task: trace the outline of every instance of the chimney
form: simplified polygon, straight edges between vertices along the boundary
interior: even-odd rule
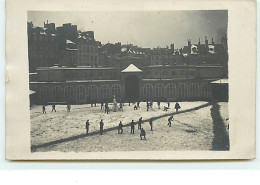
[[[170,45],[172,53],[174,53],[174,44],[172,44]]]
[[[201,48],[200,43],[200,39],[199,37],[198,48],[198,53],[201,53],[200,48]]]
[[[212,45],[214,45],[214,41],[212,37]]]
[[[205,44],[206,52],[210,51],[209,50],[208,43],[207,36],[205,36]]]
[[[190,55],[191,51],[191,42],[189,38],[188,43],[188,52]]]

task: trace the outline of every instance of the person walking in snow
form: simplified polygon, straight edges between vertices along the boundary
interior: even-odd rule
[[[89,126],[90,124],[88,119],[86,122],[86,135],[88,135],[89,130]]]
[[[141,127],[140,137],[141,141],[143,136],[146,141],[146,133],[144,129],[142,128]]]
[[[141,130],[142,118],[143,117],[140,117],[138,123],[138,129]]]
[[[54,103],[52,106],[52,112],[55,111],[56,113],[56,107]]]
[[[158,108],[159,110],[160,108],[160,101],[157,102]]]
[[[153,131],[153,127],[152,129],[153,125],[153,118],[150,118],[149,122],[151,129],[151,131]]]
[[[123,132],[123,125],[121,121],[120,122],[118,126],[118,135],[119,133],[122,134]]]
[[[104,124],[102,119],[101,118],[100,125],[100,134],[103,135],[103,130]]]
[[[71,106],[69,103],[67,106],[67,112],[70,112]]]
[[[46,109],[44,104],[42,107],[42,110],[43,114],[46,114]]]
[[[103,108],[104,104],[105,103],[101,102],[101,111]]]
[[[168,108],[170,108],[170,101],[168,101],[168,102],[167,105],[168,103]]]
[[[168,118],[168,124],[170,128],[171,126],[171,121],[173,121],[174,120],[173,115]]]
[[[178,110],[181,108],[178,102],[177,101],[175,105],[176,113],[178,113]]]
[[[135,124],[133,119],[130,125],[131,125],[131,134],[134,134]]]

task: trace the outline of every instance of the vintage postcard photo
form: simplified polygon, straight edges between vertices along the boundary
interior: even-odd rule
[[[210,11],[122,12],[99,12],[95,13],[81,12],[46,12],[29,11],[27,24],[28,30],[28,44],[30,97],[31,147],[32,152],[45,151],[105,152],[110,151],[149,151],[172,150],[229,150],[228,81],[228,57],[227,32],[228,10],[211,10]],[[103,29],[109,27],[108,31]]]
[[[28,125],[29,130],[25,133],[29,139],[27,152],[40,158],[54,159],[71,154],[94,155],[89,159],[121,159],[113,156],[113,152],[122,154],[132,152],[135,156],[143,152],[149,152],[147,159],[164,159],[163,154],[169,152],[182,152],[191,154],[188,158],[192,158],[192,152],[220,152],[228,153],[232,151],[230,126],[232,118],[230,104],[232,97],[230,90],[230,52],[231,48],[229,38],[231,37],[229,20],[231,9],[214,9],[183,10],[115,11],[77,11],[27,10],[23,36],[26,41],[27,72],[22,75],[27,75]],[[150,157],[154,151],[163,155]],[[140,159],[129,156],[122,159]],[[68,159],[80,159],[75,156]],[[95,152],[100,156],[95,158]],[[106,157],[107,152],[110,157]]]

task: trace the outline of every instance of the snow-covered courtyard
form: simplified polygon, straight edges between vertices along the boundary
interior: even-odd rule
[[[47,114],[42,114],[42,106],[34,106],[31,110],[31,144],[35,149],[32,151],[53,151],[76,152],[91,152],[114,151],[129,151],[174,150],[213,150],[214,141],[214,130],[213,119],[212,112],[212,105],[207,102],[180,102],[181,112],[175,115],[171,127],[167,126],[168,114],[175,113],[173,101],[171,103],[170,108],[167,112],[162,110],[166,103],[161,103],[161,108],[159,110],[155,101],[153,108],[147,111],[145,102],[141,102],[140,109],[134,111],[133,104],[129,105],[125,103],[123,112],[112,112],[106,115],[98,103],[96,108],[89,105],[71,105],[71,112],[67,112],[65,105],[56,105],[57,112],[51,112],[51,106],[46,107]],[[125,126],[123,134],[118,134],[117,129],[120,120],[124,124],[129,124],[133,119],[136,123],[141,116],[144,121],[152,117],[158,117],[162,117],[153,122],[153,131],[150,131],[150,126],[148,122],[143,123],[142,126],[146,132],[146,140],[140,140],[140,132],[135,125],[135,134],[130,134],[130,126]],[[220,110],[218,111],[224,124],[220,134],[228,135],[227,123],[226,118],[228,118],[228,103],[218,103],[217,106]],[[104,135],[95,134],[99,129],[99,123],[102,118],[104,121]],[[86,133],[85,122],[90,119],[89,136],[83,136]],[[58,141],[54,144],[47,144],[56,141]],[[73,136],[81,136],[78,138],[73,138]],[[45,143],[47,145],[42,147]]]

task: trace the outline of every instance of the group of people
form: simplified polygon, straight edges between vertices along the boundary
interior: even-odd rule
[[[142,129],[142,124],[143,122],[142,117],[140,117],[137,123],[138,125],[138,130],[140,130],[140,139],[146,139],[146,133],[144,129],[143,127]],[[136,133],[135,132],[135,126],[136,124],[133,119],[130,124],[131,131],[129,132],[132,134]],[[100,132],[99,130],[100,135],[103,135],[104,129],[104,124],[103,119],[101,119],[100,124]],[[123,125],[121,120],[118,125],[118,134],[123,134]],[[86,122],[86,135],[90,134],[89,133],[89,128],[90,124],[88,119]],[[168,118],[168,126],[171,127],[171,122],[174,120],[173,115]],[[151,130],[152,132],[153,130],[153,122],[154,118],[150,118],[149,121],[150,126]]]
[[[46,105],[42,105],[42,112],[43,114],[47,114],[46,109]],[[56,112],[56,105],[54,104],[52,104],[52,108],[51,112]],[[67,112],[70,112],[71,108],[71,105],[69,104],[67,104]]]

